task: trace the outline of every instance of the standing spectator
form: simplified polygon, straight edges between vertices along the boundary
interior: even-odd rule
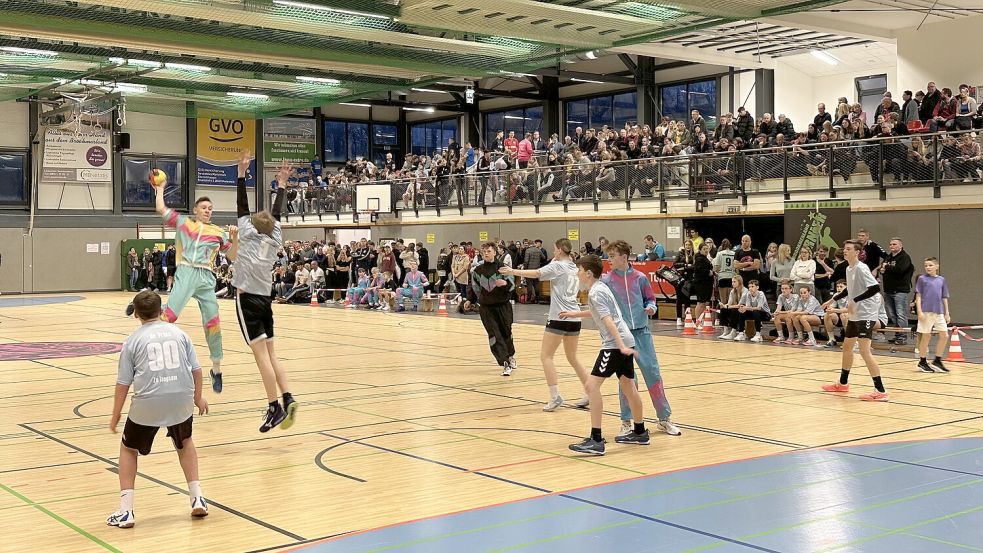
[[[710,255],[710,246],[706,241],[699,246],[693,267],[693,291],[697,297],[697,301],[694,319],[699,321],[707,305],[710,301],[713,293],[714,275],[713,267]]]
[[[942,101],[942,94],[937,88],[935,82],[928,82],[925,95],[919,106],[919,117],[922,122],[927,125],[935,117],[937,105]]]
[[[816,290],[815,281],[815,277],[817,270],[817,264],[812,258],[810,250],[805,247],[800,248],[799,257],[793,264],[790,273],[790,278],[793,283],[793,290],[798,291],[803,287],[807,287],[811,294],[815,294]]]
[[[783,280],[791,278],[791,272],[794,262],[791,256],[791,247],[787,244],[781,244],[777,250],[777,255],[772,263],[770,263],[769,272],[770,280],[774,283],[773,286],[775,286]]]
[[[683,307],[689,308],[691,305],[691,296],[693,292],[693,273],[696,260],[696,253],[691,239],[687,239],[684,243],[683,249],[678,253],[674,262],[673,267],[680,276],[680,280],[676,284],[676,313],[677,315],[676,328],[683,328]]]
[[[541,247],[534,245],[525,249],[520,268],[529,271],[539,270],[546,262]],[[526,297],[528,303],[537,303],[539,279],[526,277],[525,282],[527,290]]]
[[[816,290],[816,296],[821,303],[825,303],[831,296],[831,284],[832,282],[830,277],[834,270],[830,265],[830,261],[827,258],[828,249],[824,246],[820,246],[816,252],[815,260],[816,270],[814,279],[814,283]]]
[[[134,292],[138,290],[137,286],[139,281],[140,271],[140,262],[139,257],[135,249],[131,247],[129,250],[127,257],[127,263],[130,270],[130,291]]]
[[[534,148],[531,141],[532,133],[526,132],[523,139],[518,143],[517,150],[517,154],[518,167],[521,169],[525,169],[528,167],[529,161],[534,154]]]
[[[419,243],[416,250],[418,261],[419,271],[423,273],[429,281],[431,276],[429,271],[430,267],[429,252],[423,243]]]
[[[883,264],[883,286],[885,298],[885,304],[890,326],[908,329],[909,296],[914,268],[911,258],[903,248],[903,243],[900,238],[896,237],[889,242],[889,253]],[[893,341],[895,344],[902,345],[907,341],[905,333],[897,332]]]
[[[925,260],[924,266],[926,274],[919,276],[916,285],[916,310],[918,318],[918,331],[920,335],[919,351],[921,355],[918,368],[924,372],[949,372],[943,364],[941,357],[944,353],[948,339],[947,334],[947,327],[950,322],[949,306],[948,302],[949,294],[945,278],[938,274],[939,268],[938,258],[930,257]],[[926,362],[929,345],[932,333],[937,333],[936,355],[931,365]]]
[[[436,267],[438,280],[435,290],[436,293],[444,293],[446,286],[450,281],[451,255],[447,248],[441,248],[439,253]]]
[[[886,252],[875,242],[870,239],[869,231],[862,228],[858,230],[857,239],[861,245],[861,250],[859,256],[860,261],[867,265],[874,277],[877,278],[881,269],[882,262],[886,256]]]
[[[731,248],[731,244],[728,238],[724,238],[713,260],[712,264],[717,277],[718,299],[718,303],[726,303],[729,297],[729,293],[732,287],[732,280],[735,274],[734,263],[735,257],[735,253]]]
[[[699,110],[693,109],[690,113],[690,119],[686,121],[687,129],[692,133],[697,132],[697,127],[701,130],[706,129],[705,120],[701,115]]]
[[[511,167],[512,160],[515,159],[518,153],[518,148],[519,142],[515,135],[515,131],[509,131],[508,138],[505,139],[503,143],[507,161]]]
[[[744,106],[741,106],[738,110],[738,116],[735,125],[735,137],[741,137],[745,143],[750,143],[754,134],[755,121],[752,115],[748,112]]]
[[[454,246],[451,264],[451,273],[452,279],[457,291],[461,296],[457,301],[463,301],[467,294],[467,289],[469,282],[469,273],[471,261],[465,250],[464,246]]]
[[[753,249],[751,239],[749,235],[743,235],[741,239],[741,248],[735,254],[734,268],[736,269],[744,282],[746,283],[757,279],[762,265],[762,256],[757,250]]]
[[[826,107],[824,103],[819,103],[817,107],[818,111],[817,115],[814,118],[813,122],[816,128],[819,129],[823,128],[824,123],[828,122],[832,123],[832,118],[831,114],[826,111]]]
[[[911,122],[919,120],[918,111],[918,102],[912,98],[912,91],[906,89],[903,94],[903,103],[901,107],[901,122],[906,125]]]

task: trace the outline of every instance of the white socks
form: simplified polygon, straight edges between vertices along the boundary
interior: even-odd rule
[[[134,495],[134,490],[132,489],[120,490],[120,506],[119,511],[122,512],[133,511]]]
[[[202,497],[202,493],[200,483],[200,481],[191,481],[193,482],[188,482],[189,494],[192,499],[198,497]]]
[[[559,395],[558,389],[558,385],[549,385],[549,390],[551,398],[551,399],[555,399],[560,396]]]
[[[808,334],[808,336],[810,340],[814,340],[814,333],[813,331],[809,331]]]

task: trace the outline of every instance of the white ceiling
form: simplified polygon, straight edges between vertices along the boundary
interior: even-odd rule
[[[814,10],[765,19],[762,21],[793,26],[801,28],[840,33],[861,38],[882,39],[893,40],[896,31],[916,28],[924,21],[925,25],[950,21],[959,18],[983,15],[983,3],[979,0],[941,0],[937,2],[930,0],[848,0],[848,1]]]
[[[897,66],[896,52],[895,44],[874,42],[867,44],[826,50],[840,60],[840,64],[834,66],[818,60],[809,53],[782,57],[781,61],[801,71],[813,76],[823,76],[849,72],[861,73],[868,70],[872,73],[883,72],[884,68]]]

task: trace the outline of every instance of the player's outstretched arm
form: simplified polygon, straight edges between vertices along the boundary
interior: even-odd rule
[[[249,215],[250,213],[247,191],[246,190],[246,179],[249,167],[251,162],[250,159],[251,152],[247,149],[242,152],[238,162],[237,169],[238,173],[237,184],[237,218]]]
[[[273,204],[271,213],[275,220],[280,221],[284,203],[286,196],[286,190],[287,182],[292,171],[288,163],[284,160],[277,174],[277,178],[278,186]]]

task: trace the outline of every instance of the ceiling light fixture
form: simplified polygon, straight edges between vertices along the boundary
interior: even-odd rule
[[[148,89],[146,85],[142,85],[129,83],[118,83],[114,85],[113,89],[120,92],[137,93],[146,93]]]
[[[591,50],[592,51],[588,51],[583,54],[584,57],[589,60],[593,60],[597,59],[597,54],[595,51]]]
[[[424,93],[448,93],[445,91],[433,89],[419,88],[418,88],[411,88],[410,90],[412,91]]]
[[[502,118],[506,119],[515,120],[531,120],[530,118],[519,116],[510,115],[506,115]]]
[[[813,49],[809,52],[812,56],[830,65],[834,66],[838,65],[840,61],[837,58],[825,51]]]
[[[499,70],[499,74],[510,76],[521,77],[538,77],[538,75],[525,73],[507,71],[503,70]]]
[[[240,98],[265,100],[270,99],[268,95],[264,94],[245,92],[227,92],[227,95],[233,97]]]
[[[337,79],[316,77],[302,76],[297,76],[295,80],[301,81],[306,83],[327,84],[337,85],[341,83],[341,81]]]
[[[133,59],[129,59],[118,57],[110,57],[109,61],[114,64],[119,65],[131,65],[152,68],[159,68],[162,64],[159,62],[147,60]]]
[[[423,112],[428,113],[434,113],[435,109],[436,108],[430,107],[425,108],[407,107],[406,107],[401,108],[405,111]]]
[[[41,50],[17,47],[0,47],[0,50],[14,54],[48,56],[58,56],[57,52],[46,50]]]
[[[342,105],[354,107],[363,107],[368,108],[372,107],[371,104],[359,103],[342,102],[338,105]]]
[[[288,7],[336,13],[387,20],[391,19],[390,17],[381,15],[342,9],[325,6],[292,1],[293,0],[273,0],[273,4]]]
[[[212,68],[205,66],[177,63],[167,62],[164,66],[168,69],[189,71],[200,72],[207,72],[212,70]]]
[[[601,81],[585,79],[577,78],[572,78],[571,81],[576,82],[584,83],[599,84],[603,84],[603,82]]]

